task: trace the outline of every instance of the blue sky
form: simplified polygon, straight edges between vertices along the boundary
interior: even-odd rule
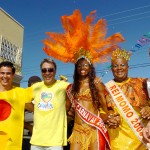
[[[11,0],[0,0],[0,7],[3,9],[21,24],[24,26],[24,39],[23,48],[22,71],[23,78],[20,85],[23,87],[27,87],[27,81],[29,77],[33,75],[37,75],[41,77],[40,68],[40,63],[43,59],[48,57],[42,49],[43,45],[42,40],[46,38],[45,32],[49,31],[54,32],[63,32],[60,17],[63,15],[71,15],[75,9],[80,9],[84,19],[91,11],[96,10],[97,12],[97,16],[96,21],[101,18],[106,19],[108,31],[106,36],[119,32],[123,35],[127,42],[120,44],[121,47],[130,50],[134,50],[129,63],[131,69],[129,71],[129,76],[138,77],[150,77],[150,59],[149,54],[150,42],[145,43],[138,48],[135,44],[138,44],[138,40],[141,40],[144,35],[150,34],[150,0],[17,0],[19,1]],[[56,76],[57,80],[60,74],[66,75],[71,83],[74,68],[74,64],[65,64],[61,62],[56,60],[57,65],[58,67]],[[97,76],[101,76],[104,83],[108,81],[113,78],[112,74],[109,70],[110,63],[105,63],[103,64],[97,64],[96,66]],[[146,38],[150,41],[150,36]]]

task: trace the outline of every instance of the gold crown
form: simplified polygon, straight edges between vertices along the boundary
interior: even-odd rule
[[[76,63],[80,58],[84,58],[90,63],[91,63],[93,58],[90,52],[91,51],[87,51],[82,48],[80,48],[79,51],[74,54],[75,62],[73,63]]]
[[[112,55],[111,60],[113,60],[119,58],[123,58],[127,61],[131,60],[130,59],[131,53],[127,52],[125,49],[121,49],[117,48],[116,50],[112,52]]]

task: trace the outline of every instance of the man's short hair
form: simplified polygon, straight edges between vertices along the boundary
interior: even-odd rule
[[[54,65],[55,71],[57,68],[56,64],[54,60],[50,58],[46,58],[41,62],[40,67],[42,70],[42,66],[45,62],[50,63],[52,63]]]
[[[8,61],[4,61],[0,63],[0,68],[3,67],[7,67],[12,68],[12,73],[15,74],[16,69],[15,68],[13,64],[14,63],[12,63]]]

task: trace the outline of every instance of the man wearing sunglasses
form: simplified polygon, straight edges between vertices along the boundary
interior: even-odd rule
[[[34,124],[32,136],[30,141],[31,145],[31,150],[63,150],[63,146],[67,145],[67,121],[65,104],[66,88],[67,87],[69,83],[64,81],[58,80],[55,79],[56,72],[57,66],[56,68],[56,63],[51,59],[44,59],[41,63],[40,67],[43,80],[42,82],[36,83],[30,87],[33,89],[34,101]]]

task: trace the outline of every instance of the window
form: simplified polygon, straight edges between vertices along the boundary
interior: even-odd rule
[[[16,57],[19,50],[19,48],[10,42],[6,39],[2,38],[1,49],[1,51],[0,56],[4,59],[9,61],[13,63],[16,63]]]

